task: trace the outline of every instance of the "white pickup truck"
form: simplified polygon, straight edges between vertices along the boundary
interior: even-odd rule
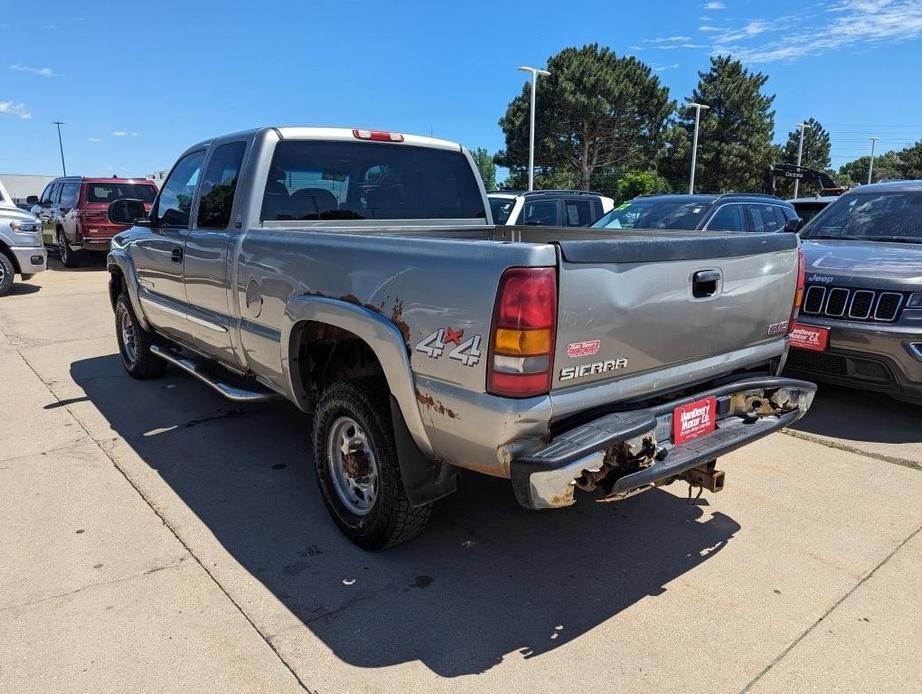
[[[24,281],[33,275],[46,269],[47,255],[43,245],[41,233],[42,225],[31,213],[17,208],[0,180],[0,296],[6,295],[12,287],[15,274],[19,274]]]

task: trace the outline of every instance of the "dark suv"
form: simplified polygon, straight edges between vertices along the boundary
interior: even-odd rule
[[[62,263],[67,267],[78,266],[84,252],[108,252],[111,240],[115,235],[129,227],[113,225],[108,219],[107,210],[110,203],[121,198],[141,199],[148,211],[156,196],[158,190],[154,183],[145,179],[60,177],[49,183],[40,197],[32,196],[27,201],[33,205],[32,211],[43,223],[43,241],[47,247],[58,250]]]
[[[922,181],[902,181],[861,186],[844,194],[818,214],[801,232],[806,287],[801,312],[791,334],[791,348],[787,362],[788,368],[820,380],[885,392],[899,399],[922,404]]]
[[[755,194],[729,194],[713,195],[697,194],[693,195],[659,195],[638,197],[620,205],[593,224],[593,228],[616,229],[620,228],[757,232],[795,231],[800,223],[797,214],[792,205],[774,196]]]

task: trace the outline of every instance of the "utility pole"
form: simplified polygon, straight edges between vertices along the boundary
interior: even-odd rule
[[[534,175],[534,154],[535,146],[534,142],[535,128],[535,120],[537,80],[538,75],[547,76],[551,74],[546,70],[527,66],[519,66],[518,70],[530,73],[532,77],[530,100],[529,141],[528,185],[528,190],[533,191]]]
[[[804,140],[804,134],[806,129],[811,129],[811,126],[803,122],[797,125],[800,129],[800,136],[798,152],[797,165],[799,167],[801,166]],[[795,179],[794,184],[794,198],[797,198],[799,194],[799,179]]]
[[[686,105],[690,108],[695,108],[695,122],[692,153],[690,177],[689,182],[689,194],[694,194],[695,177],[700,121],[700,115],[702,110],[709,110],[709,106],[702,104],[692,102]]]
[[[63,175],[66,176],[66,167],[64,158],[62,137],[61,134],[61,127],[64,123],[60,121],[53,121],[52,124],[55,124],[57,127],[61,160],[62,165]]]
[[[869,169],[868,178],[868,184],[872,184],[872,178],[874,162],[875,154],[875,148],[876,142],[881,138],[874,136],[869,138],[871,142],[871,148]]]

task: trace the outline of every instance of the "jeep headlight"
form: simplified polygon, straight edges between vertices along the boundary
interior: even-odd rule
[[[922,308],[922,292],[918,292],[911,294],[907,303],[907,308]]]

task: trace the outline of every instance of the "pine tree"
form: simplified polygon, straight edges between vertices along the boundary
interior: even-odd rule
[[[831,162],[830,155],[831,147],[829,133],[818,120],[811,118],[804,122],[808,127],[804,132],[804,138],[801,162],[802,166],[816,170],[825,171],[830,167]],[[789,132],[788,137],[780,154],[780,159],[776,159],[776,163],[797,164],[800,139],[800,127]],[[794,186],[792,181],[779,179],[776,183],[777,195],[784,197],[789,197],[793,194]],[[815,186],[810,183],[801,183],[798,195],[805,195],[818,192]]]

